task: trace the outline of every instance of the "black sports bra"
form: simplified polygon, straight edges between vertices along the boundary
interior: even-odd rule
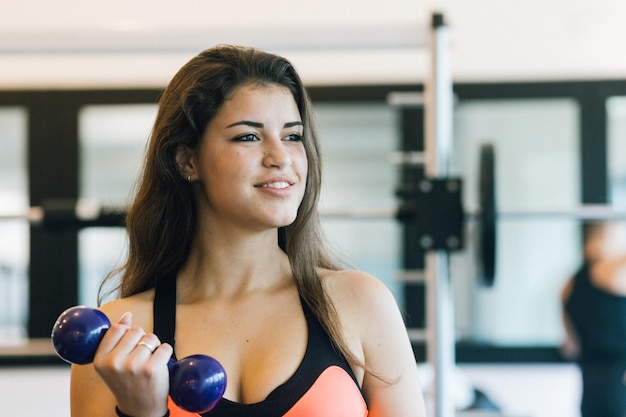
[[[276,388],[262,402],[250,404],[239,403],[222,398],[214,409],[201,415],[207,417],[302,417],[331,415],[351,417],[362,417],[367,415],[367,407],[355,376],[344,356],[340,354],[319,321],[305,301],[300,299],[308,328],[308,340],[305,355],[297,370],[286,382]],[[175,346],[176,296],[176,277],[161,281],[155,289],[154,310],[154,333],[163,341]],[[179,410],[173,410],[174,405],[170,402],[171,417],[195,415]]]

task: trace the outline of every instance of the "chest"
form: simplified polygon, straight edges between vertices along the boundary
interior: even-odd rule
[[[245,304],[212,304],[177,308],[175,339],[176,343],[175,349],[177,358],[199,353],[211,355],[220,362],[226,371],[228,381],[225,396],[229,400],[247,404],[263,401],[272,391],[290,378],[296,371],[302,362],[307,347],[308,335],[307,322],[298,300],[294,302],[284,299],[273,303],[253,301]]]

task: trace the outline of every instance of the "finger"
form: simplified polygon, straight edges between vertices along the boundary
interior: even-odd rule
[[[118,324],[122,324],[126,325],[130,327],[132,324],[132,313],[130,312],[126,312],[121,316],[119,322],[118,320]]]
[[[137,326],[130,326],[118,323],[111,326],[100,343],[97,353],[108,353],[114,351],[121,354],[128,354],[133,350],[145,334],[145,331],[141,328]]]
[[[167,363],[171,357],[173,353],[173,348],[170,344],[166,343],[162,343],[154,352],[150,360],[159,363]]]
[[[132,325],[132,312],[125,312],[120,318],[117,323],[110,327],[101,341],[99,345],[98,352],[108,352],[112,350],[119,342],[126,332]]]
[[[136,345],[137,350],[142,350],[139,348],[143,348],[146,349],[149,354],[151,354],[156,350],[158,346],[152,345],[144,340],[143,339],[138,342],[137,347]]]
[[[148,333],[150,334],[145,334],[137,344],[135,350],[141,351],[142,353],[146,353],[152,354],[161,344],[159,339],[154,333]]]
[[[130,354],[137,346],[140,341],[144,338],[146,334],[144,330],[140,327],[136,326],[131,326],[125,333],[121,339],[114,348],[115,352],[121,354]]]

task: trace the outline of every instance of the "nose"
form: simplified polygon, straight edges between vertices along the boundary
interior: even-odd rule
[[[291,155],[286,145],[282,140],[275,139],[265,141],[263,149],[263,165],[267,167],[276,168],[283,168],[288,166],[292,163]]]

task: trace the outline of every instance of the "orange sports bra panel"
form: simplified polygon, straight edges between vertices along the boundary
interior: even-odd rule
[[[335,366],[331,366],[324,371],[319,377],[314,384],[283,417],[315,417],[319,416],[340,417],[366,417],[368,413],[366,404],[360,391],[350,376],[341,367]]]
[[[320,374],[318,378],[305,394],[281,417],[366,417],[368,413],[367,407],[360,391],[349,374],[339,366],[330,366]],[[169,399],[170,417],[199,417],[199,415],[182,410]]]
[[[200,415],[199,414],[186,411],[177,406],[172,400],[171,397],[168,397],[168,406],[170,413],[170,417],[200,417]]]

